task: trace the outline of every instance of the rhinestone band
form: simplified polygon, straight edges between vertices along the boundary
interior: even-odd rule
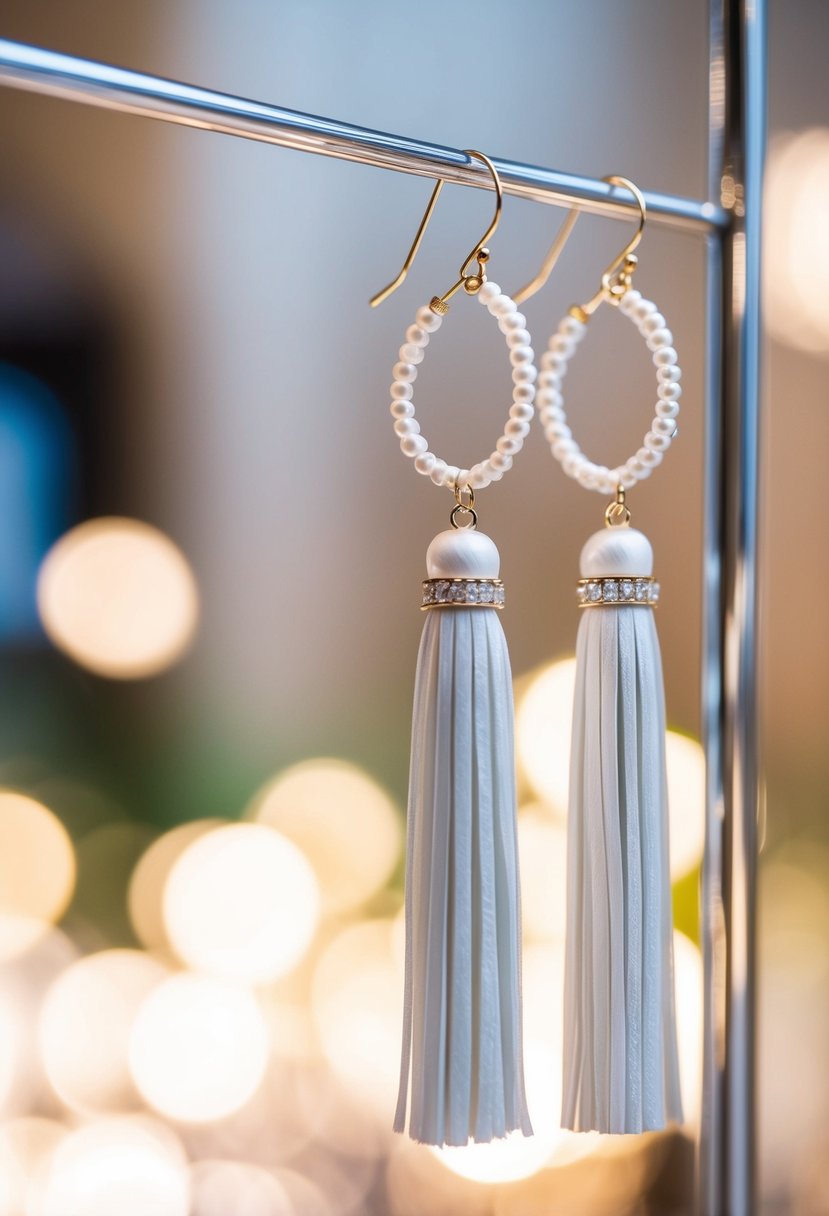
[[[437,607],[482,607],[502,609],[506,600],[503,582],[499,579],[478,579],[456,578],[454,579],[432,579],[423,581],[422,610]]]
[[[577,595],[580,607],[603,606],[654,606],[658,603],[660,595],[660,584],[652,577],[607,577],[583,579],[578,582]]]

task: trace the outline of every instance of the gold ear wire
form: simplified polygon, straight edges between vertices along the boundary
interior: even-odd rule
[[[637,264],[637,259],[633,253],[641,241],[647,216],[647,210],[645,200],[640,190],[630,179],[617,175],[611,175],[602,179],[610,185],[623,187],[631,192],[639,208],[640,216],[637,231],[603,273],[599,290],[586,304],[573,306],[570,311],[584,321],[592,315],[604,299],[619,299],[630,286],[633,272]],[[568,214],[547,254],[537,275],[512,297],[519,304],[534,294],[545,284],[570,236],[580,213],[574,208]]]
[[[500,221],[503,203],[503,194],[499,176],[491,160],[481,152],[473,150],[464,150],[467,156],[480,160],[489,170],[495,186],[496,200],[494,215],[486,231],[476,244],[460,268],[458,280],[440,297],[433,297],[429,307],[439,315],[445,314],[449,309],[448,301],[462,286],[468,294],[475,294],[487,279],[484,267],[490,256],[485,244],[494,234]],[[444,179],[438,179],[432,193],[410,249],[396,278],[370,300],[370,307],[376,307],[386,300],[404,281],[419,249],[426,228],[430,220],[440,193],[445,183]],[[467,269],[474,260],[478,268],[476,274],[469,274]]]

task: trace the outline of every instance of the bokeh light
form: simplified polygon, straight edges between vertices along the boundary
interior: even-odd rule
[[[129,1070],[129,1041],[135,1016],[144,999],[168,974],[167,968],[147,954],[132,950],[110,950],[91,955],[78,961],[61,974],[49,990],[42,1008],[39,1030],[39,1041],[45,1071],[54,1090],[67,1106],[84,1113],[116,1113],[134,1108],[139,1102]]]
[[[564,939],[566,908],[566,831],[563,823],[552,818],[542,805],[533,804],[520,809],[518,820],[518,837],[521,886],[522,924],[524,936],[528,939]]]
[[[38,1117],[23,1117],[8,1122],[0,1128],[0,1216],[31,1216],[42,1208],[44,1187],[53,1154],[67,1135],[67,1129],[55,1120]]]
[[[829,128],[813,128],[794,135],[780,136],[772,142],[767,162],[764,199],[766,255],[764,259],[766,322],[774,337],[794,348],[810,352],[829,351],[829,299],[825,288],[829,277],[829,226],[825,220],[829,209]]]
[[[289,971],[303,957],[311,942],[317,922],[319,897],[315,876],[303,853],[291,842],[268,826],[245,823],[222,826],[198,837],[187,846],[170,871],[164,894],[164,913],[168,936],[178,956],[193,968],[225,979],[254,984],[269,982]]]
[[[534,793],[561,817],[567,814],[569,779],[569,758],[576,671],[576,661],[573,656],[548,664],[532,678],[516,708],[516,741],[518,762]]]
[[[189,1180],[183,1150],[169,1129],[146,1118],[97,1121],[76,1129],[61,1142],[52,1156],[42,1195],[25,1216],[116,1216],[189,1216]]]
[[[191,1170],[191,1201],[190,1216],[295,1216],[295,1211],[289,1194],[273,1173],[259,1166],[230,1160],[202,1160],[194,1164]]]
[[[42,623],[52,642],[73,660],[97,674],[113,678],[130,679],[152,676],[166,669],[184,653],[194,633],[198,615],[198,594],[192,571],[180,550],[164,533],[140,521],[122,518],[99,518],[80,525],[64,535],[45,557],[38,578],[38,605]]]
[[[75,857],[70,839],[62,824],[48,808],[31,798],[13,791],[0,789],[0,961],[11,958],[28,949],[42,937],[52,923],[60,919],[72,896],[76,874]]]
[[[191,821],[177,826],[153,841],[140,858],[131,875],[126,896],[130,921],[137,937],[148,949],[162,950],[171,948],[164,918],[164,893],[168,877],[177,860],[191,843],[207,832],[225,824],[216,818]]]
[[[673,936],[674,952],[675,989],[680,1076],[685,1124],[698,1126],[701,1115],[702,1089],[703,1018],[704,1014],[702,957],[699,948],[681,932],[675,931]]]
[[[200,1123],[222,1118],[243,1106],[253,1096],[265,1073],[269,1052],[269,1037],[263,1015],[253,995],[246,989],[194,974],[178,974],[167,979],[146,998],[136,1016],[130,1041],[130,1066],[133,1079],[146,1102],[159,1112],[183,1123]]]
[[[576,659],[568,658],[548,665],[532,678],[518,702],[516,717],[517,754],[522,773],[536,795],[559,817],[566,817],[568,804],[571,723],[576,673]],[[671,878],[676,880],[690,872],[701,860],[704,842],[705,768],[703,751],[699,743],[670,729],[666,734],[666,759],[668,776]]]
[[[325,1055],[338,1076],[350,1091],[353,1100],[370,1105],[386,1119],[394,1109],[399,1076],[403,978],[394,944],[395,924],[388,920],[370,920],[347,928],[330,943],[321,957],[314,974],[312,998],[314,1018]]]
[[[325,912],[340,912],[361,905],[386,884],[397,864],[402,846],[402,818],[389,796],[373,779],[355,765],[334,759],[314,759],[289,768],[265,788],[255,799],[252,812],[258,821],[271,825],[296,843],[308,857],[319,879]]]

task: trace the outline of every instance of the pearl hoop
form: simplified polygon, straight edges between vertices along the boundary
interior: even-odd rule
[[[414,460],[416,470],[440,486],[482,488],[500,479],[512,466],[514,456],[521,450],[534,414],[535,382],[538,375],[525,318],[511,298],[502,292],[497,284],[488,281],[476,292],[476,298],[496,319],[506,342],[512,367],[513,401],[503,433],[489,457],[468,469],[451,465],[431,452],[415,415],[413,385],[431,335],[440,328],[443,318],[426,306],[419,308],[414,324],[406,330],[405,341],[399,352],[399,362],[394,366],[390,409],[403,454]]]
[[[554,457],[559,461],[565,473],[586,488],[606,494],[615,492],[620,485],[627,490],[648,476],[661,462],[677,431],[681,373],[671,331],[654,303],[646,299],[637,290],[628,289],[618,302],[619,311],[635,324],[651,352],[657,375],[657,402],[654,417],[640,449],[623,464],[613,469],[590,461],[579,448],[567,423],[561,388],[568,364],[586,331],[586,322],[572,313],[567,314],[550,340],[548,350],[541,358],[537,397],[539,417]]]

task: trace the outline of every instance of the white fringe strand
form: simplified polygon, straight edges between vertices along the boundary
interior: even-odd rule
[[[564,1074],[562,1126],[579,1131],[634,1133],[658,1129],[682,1120],[674,1005],[671,892],[669,869],[664,695],[661,659],[652,608],[611,605],[583,608],[578,637],[569,802]],[[643,537],[632,530],[615,529],[590,539],[582,560],[582,577],[621,574],[619,566],[641,556]],[[651,575],[652,557],[625,572],[631,575]],[[609,546],[622,547],[608,563]]]
[[[495,608],[446,607],[428,610],[419,651],[415,691],[408,813],[408,847],[406,881],[406,984],[400,1087],[394,1130],[404,1131],[408,1104],[410,1137],[430,1145],[483,1143],[517,1129],[531,1135],[523,1078],[520,973],[520,905],[518,873],[511,672],[505,638]]]

